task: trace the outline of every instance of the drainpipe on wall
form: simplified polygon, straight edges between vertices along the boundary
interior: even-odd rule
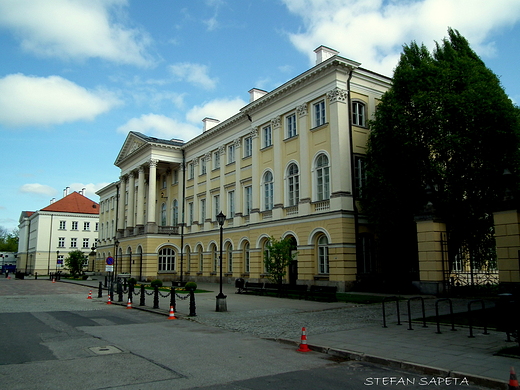
[[[186,185],[185,170],[186,172],[185,165],[185,152],[183,148],[182,150],[183,160],[182,159],[183,180],[183,184],[182,182],[183,188],[182,206],[181,217],[181,243],[180,260],[181,258],[180,265],[180,281],[182,284],[183,280],[183,258],[184,240],[184,236],[185,202],[185,197]]]

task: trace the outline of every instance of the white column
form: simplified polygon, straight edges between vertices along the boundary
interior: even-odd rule
[[[147,211],[147,224],[149,225],[156,226],[156,184],[157,180],[156,175],[156,171],[158,160],[152,159],[149,165],[149,185],[147,203],[148,208]]]
[[[273,139],[274,163],[273,171],[274,181],[274,194],[272,216],[273,219],[279,219],[283,218],[283,205],[284,201],[283,197],[284,191],[284,174],[281,162],[282,159],[276,157],[281,156],[281,146],[283,142],[284,136],[281,125],[281,116],[271,119],[272,135]]]
[[[134,219],[135,213],[135,177],[134,172],[130,172],[129,177],[128,199],[127,222],[127,227],[132,229],[135,225],[135,217]]]
[[[305,103],[297,107],[296,112],[298,118],[297,120],[298,138],[300,154],[300,165],[299,169],[300,175],[300,202],[298,206],[298,211],[300,215],[307,215],[311,213],[312,190],[312,159],[309,158],[309,142],[308,115],[308,104]]]
[[[258,222],[259,218],[260,204],[260,197],[259,199],[261,181],[260,174],[260,167],[258,162],[259,158],[253,157],[252,164],[252,203],[250,217],[250,223]],[[253,141],[252,142],[253,153],[260,153],[261,146],[260,142],[259,131],[258,127],[253,127],[252,132]]]
[[[125,214],[125,206],[126,184],[126,177],[122,176],[120,177],[119,194],[118,205],[117,226],[117,230],[120,231],[124,230],[125,226],[125,220],[124,216]]]
[[[137,203],[137,211],[136,226],[144,226],[144,200],[145,180],[144,167],[140,166],[138,170],[138,180]]]

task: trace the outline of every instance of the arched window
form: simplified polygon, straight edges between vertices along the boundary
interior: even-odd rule
[[[264,210],[269,210],[273,209],[274,197],[274,189],[273,176],[272,172],[268,171],[264,174],[263,182],[264,198]]]
[[[199,245],[198,250],[198,258],[199,268],[199,272],[203,272],[204,267],[203,258],[203,250],[202,246]]]
[[[185,260],[187,272],[191,270],[191,254],[190,247],[188,246],[186,246],[185,253]]]
[[[166,226],[166,220],[167,222],[166,213],[166,205],[164,202],[161,207],[161,226]]]
[[[233,255],[232,250],[233,252],[233,246],[230,244],[228,244],[226,250],[226,254],[228,266],[228,268],[227,266],[228,272],[233,272]]]
[[[358,101],[354,101],[353,103],[352,101],[352,123],[355,125],[364,127],[365,125],[365,104],[362,104],[364,103]]]
[[[178,226],[179,220],[179,215],[178,202],[176,199],[173,201],[172,208],[172,226]]]
[[[161,271],[171,271],[175,270],[175,252],[173,248],[169,247],[164,247],[166,248],[162,248],[159,252],[158,263],[158,270]]]
[[[244,271],[245,273],[249,273],[250,271],[250,245],[249,243],[245,243],[244,246]]]
[[[318,238],[317,244],[318,248],[318,274],[329,274],[329,264],[328,245],[328,241],[327,236],[323,235]]]
[[[316,181],[317,199],[318,201],[330,199],[330,172],[329,161],[328,157],[324,154],[320,154],[316,160]]]
[[[217,254],[217,248],[215,244],[212,244],[211,250],[212,268],[213,272],[217,272],[217,270],[219,266],[219,258]]]
[[[294,206],[298,204],[299,200],[299,173],[298,166],[293,162],[288,168],[288,174],[287,179],[288,177],[287,183],[288,187],[287,192],[288,190],[288,200],[289,206]]]

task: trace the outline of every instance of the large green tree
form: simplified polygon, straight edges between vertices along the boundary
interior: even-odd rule
[[[520,127],[519,110],[509,99],[496,76],[473,51],[466,39],[455,30],[448,29],[449,37],[438,43],[432,52],[414,42],[405,46],[394,75],[392,87],[382,98],[372,122],[367,155],[367,181],[363,195],[363,206],[379,237],[379,257],[384,269],[405,272],[415,263],[413,250],[403,253],[402,248],[414,248],[415,234],[414,217],[425,211],[433,213],[447,223],[449,247],[452,254],[462,251],[477,265],[494,260],[493,214],[506,194],[516,191],[519,168]]]
[[[292,252],[292,244],[290,238],[287,238],[278,240],[272,236],[265,246],[264,259],[265,267],[270,279],[274,283],[281,285],[287,272],[287,268],[295,258],[296,253]]]
[[[82,251],[78,250],[70,251],[68,255],[65,259],[65,265],[69,270],[72,276],[75,277],[81,275],[84,267],[87,262],[87,257]]]
[[[10,232],[6,229],[0,226],[0,251],[11,252],[18,252],[18,230],[16,229]]]

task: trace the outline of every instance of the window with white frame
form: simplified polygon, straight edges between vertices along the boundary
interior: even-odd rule
[[[65,230],[66,228],[66,221],[60,221],[59,225],[59,229],[61,230]]]
[[[244,138],[244,158],[250,157],[252,156],[253,146],[253,141],[251,136],[247,136],[249,137]]]
[[[326,123],[325,105],[325,101],[321,100],[313,105],[314,121],[314,127],[317,127],[322,125]]]
[[[354,101],[353,103],[352,101],[352,123],[355,125],[364,127],[365,125],[365,104],[362,104],[364,103],[358,101]]]
[[[159,252],[158,259],[158,270],[161,271],[171,271],[175,270],[175,252],[173,248],[167,247],[166,248],[162,248]]]
[[[245,273],[249,273],[250,271],[250,245],[249,243],[245,243],[244,248],[244,271]]]
[[[252,186],[248,186],[244,187],[244,215],[250,215],[252,208]]]
[[[233,271],[233,246],[230,244],[229,243],[226,250],[227,262],[227,266],[228,272],[232,273]]]
[[[263,180],[264,202],[264,210],[272,210],[274,202],[274,183],[273,176],[272,172],[268,171],[264,174]]]
[[[330,172],[329,161],[328,157],[324,154],[320,154],[316,160],[316,180],[317,200],[319,201],[326,200],[330,198]]]
[[[289,206],[296,206],[299,201],[299,171],[298,167],[294,162],[288,167],[287,176],[287,184],[288,202]]]
[[[192,225],[194,221],[194,206],[193,202],[190,202],[188,205],[189,221],[189,225]]]
[[[65,237],[59,237],[58,242],[58,247],[60,248],[64,248],[65,246]]]
[[[70,245],[71,248],[77,248],[77,238],[71,238]]]
[[[200,222],[203,223],[206,219],[206,199],[201,199],[200,202]]]
[[[172,171],[172,184],[178,184],[178,169],[177,171],[176,169]]]
[[[78,230],[78,223],[77,221],[73,221],[72,224],[72,230]]]
[[[263,142],[263,146],[264,148],[268,147],[272,145],[272,129],[270,125],[263,127],[262,132]]]
[[[204,155],[200,160],[200,173],[201,175],[205,175],[207,172],[206,159]]]
[[[230,164],[235,162],[235,144],[229,144],[227,150],[227,156],[228,158],[227,163]]]
[[[215,213],[214,211],[215,217],[221,211],[222,211],[220,207],[220,195],[216,195],[213,197],[214,203],[214,207]]]
[[[317,242],[318,246],[318,274],[329,274],[329,260],[328,245],[328,241],[327,236],[323,235],[319,237]]]
[[[89,244],[89,238],[83,238],[83,244],[82,248],[88,249],[89,247],[90,249]]]
[[[356,157],[355,160],[355,170],[354,174],[355,178],[355,193],[357,197],[361,198],[362,196],[362,192],[364,184],[366,180],[365,162],[365,158],[361,157]]]
[[[214,169],[219,169],[220,167],[220,150],[218,150],[213,153],[213,165]]]
[[[98,231],[99,229],[99,222],[96,222],[95,227],[95,231]]]
[[[86,231],[90,231],[90,222],[84,222],[84,225],[83,230]]]
[[[172,205],[172,225],[174,226],[178,226],[179,220],[179,210],[178,203],[177,199],[174,199]]]
[[[287,138],[291,138],[296,136],[297,135],[297,131],[296,114],[292,113],[294,114],[287,115],[286,120]]]
[[[167,224],[167,219],[166,214],[167,210],[166,205],[165,203],[162,203],[161,208],[161,226],[166,226]]]
[[[212,271],[215,272],[216,272],[219,266],[219,257],[217,254],[217,249],[215,244],[213,244],[211,248],[211,253],[212,267]]]
[[[199,245],[198,248],[198,258],[199,268],[199,272],[203,272],[204,268],[204,261],[203,250],[202,246]]]
[[[194,165],[191,161],[188,165],[188,178],[189,180],[194,178]]]
[[[233,189],[232,191],[228,191],[228,218],[233,218],[235,214],[235,192]]]

